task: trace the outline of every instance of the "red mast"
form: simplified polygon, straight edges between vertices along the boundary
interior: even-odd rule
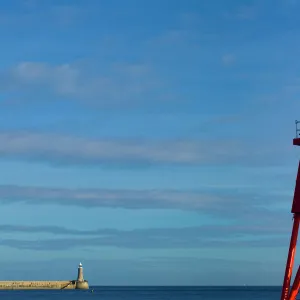
[[[300,268],[299,268],[294,282],[290,293],[290,286],[295,255],[296,253],[296,248],[299,228],[300,216],[300,163],[299,161],[298,172],[296,182],[292,207],[291,211],[293,214],[294,219],[292,232],[290,241],[290,245],[287,260],[283,285],[282,289],[281,300],[295,300],[299,290],[300,286]],[[300,146],[300,129],[297,127],[300,121],[296,121],[296,136],[293,140],[293,145]]]

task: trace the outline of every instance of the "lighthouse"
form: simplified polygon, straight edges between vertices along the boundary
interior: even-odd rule
[[[80,261],[78,268],[78,274],[77,281],[79,282],[83,282],[84,281],[83,276],[83,270],[81,262]]]
[[[76,282],[76,289],[89,289],[88,281],[84,280],[83,273],[83,269],[82,264],[80,261],[78,268],[78,274]]]

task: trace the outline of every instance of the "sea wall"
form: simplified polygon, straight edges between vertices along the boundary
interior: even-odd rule
[[[0,281],[0,290],[22,289],[24,290],[31,289],[75,289],[76,287],[76,281],[74,280],[72,281]]]

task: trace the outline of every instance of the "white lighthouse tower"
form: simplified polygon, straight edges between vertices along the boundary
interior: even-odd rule
[[[77,281],[79,282],[83,282],[84,280],[83,275],[83,271],[82,264],[81,261],[78,267],[78,274]]]
[[[88,281],[84,280],[83,273],[83,268],[81,262],[80,263],[78,267],[78,274],[76,284],[76,288],[79,289],[89,289]]]

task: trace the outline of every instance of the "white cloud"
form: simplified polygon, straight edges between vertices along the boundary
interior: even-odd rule
[[[85,101],[91,101],[99,103],[103,103],[135,101],[141,101],[153,92],[157,92],[157,88],[161,86],[161,82],[150,66],[143,64],[113,64],[106,68],[104,66],[99,68],[96,73],[86,68],[82,65],[70,64],[54,65],[38,62],[23,62],[7,70],[2,72],[0,79],[0,86],[2,90],[17,91],[25,91],[34,97],[37,89],[43,89],[47,92],[73,99],[79,99]]]
[[[57,235],[65,235],[64,238],[40,239],[38,242],[34,240],[26,240],[0,239],[0,245],[23,249],[46,250],[61,250],[79,247],[83,245],[96,246],[109,246],[125,248],[196,248],[220,246],[225,247],[232,247],[236,246],[245,247],[268,247],[284,245],[287,239],[281,235],[284,234],[287,238],[289,230],[288,226],[281,228],[278,226],[270,226],[263,228],[256,226],[207,226],[180,228],[161,228],[137,229],[129,231],[124,231],[112,229],[106,229],[83,231],[53,226],[20,226],[0,225],[0,232],[14,232],[29,233],[49,233]],[[271,233],[271,239],[264,240],[263,237]],[[68,235],[73,237],[66,237]]]
[[[232,54],[225,54],[227,55],[223,55],[222,59],[222,63],[226,66],[230,66],[230,65],[234,64],[234,63],[236,59],[236,57]]]
[[[52,204],[71,205],[87,207],[118,207],[134,209],[155,208],[157,209],[162,208],[171,209],[169,208],[188,209],[198,209],[212,207],[219,205],[225,201],[223,197],[217,195],[206,193],[186,191],[166,190],[120,190],[98,189],[74,189],[52,188],[31,187],[13,186],[0,186],[0,199],[6,203],[21,202],[39,204]],[[227,199],[232,203],[233,199]]]
[[[227,19],[248,20],[252,20],[256,18],[257,12],[260,8],[260,5],[256,6],[248,6],[244,5],[237,8],[236,9],[229,12],[229,11],[224,12],[223,16]]]
[[[164,164],[191,165],[211,165],[224,164],[249,165],[247,166],[278,164],[287,162],[282,159],[284,156],[293,158],[291,149],[284,148],[273,150],[269,144],[262,144],[258,147],[242,140],[226,139],[163,139],[140,139],[116,138],[112,139],[106,138],[88,138],[72,135],[65,135],[46,133],[14,131],[0,131],[0,153],[2,157],[17,159],[36,160],[57,164],[99,164],[116,165],[120,166],[125,165],[160,165]],[[280,156],[280,160],[276,159]]]
[[[259,236],[288,234],[290,231],[287,221],[283,227],[279,224],[266,224],[262,227],[253,222],[251,225],[244,224],[238,225],[206,225],[191,227],[173,228],[175,227],[165,228],[150,228],[127,230],[128,231],[122,230],[105,228],[89,230],[80,230],[72,228],[68,228],[57,226],[34,226],[20,225],[0,224],[0,232],[7,233],[12,233],[16,232],[29,234],[28,233],[36,234],[34,233],[49,233],[55,235],[59,235],[63,236],[67,235],[72,236],[101,236],[105,235],[116,236],[139,237],[147,236],[151,237],[155,236],[159,237],[164,236],[169,236],[170,238],[187,236],[195,238],[200,235],[204,239],[225,238],[237,238],[254,234]]]
[[[81,75],[79,70],[67,64],[57,66],[53,66],[46,64],[42,63],[28,62],[23,62],[11,69],[10,73],[13,86],[22,88],[22,86],[49,85],[59,94],[72,94],[76,93],[77,89],[77,84],[80,84],[79,80]]]
[[[217,146],[216,142],[189,140],[152,140],[104,139],[90,139],[73,136],[69,136],[50,134],[45,134],[26,132],[0,132],[0,153],[7,156],[40,157],[46,159],[63,160],[67,161],[106,162],[114,161],[119,162],[126,161],[131,162],[154,163],[181,163],[185,164],[215,162],[223,160],[240,154],[236,148],[234,143],[224,142],[221,148]]]
[[[27,186],[5,185],[0,185],[0,202],[4,204],[21,203],[33,205],[50,205],[77,206],[87,208],[103,207],[112,208],[137,209],[174,209],[190,211],[197,211],[205,214],[221,216],[222,218],[241,219],[244,221],[252,219],[254,214],[257,218],[256,223],[260,223],[261,219],[265,222],[272,222],[277,218],[279,222],[282,217],[282,213],[275,210],[271,211],[265,208],[261,207],[262,203],[266,206],[284,203],[285,197],[278,191],[272,191],[272,193],[255,193],[244,191],[240,191],[236,188],[228,189],[223,189],[219,188],[198,190],[154,189],[143,190],[135,189],[96,189],[92,188],[80,189],[55,188]]]

